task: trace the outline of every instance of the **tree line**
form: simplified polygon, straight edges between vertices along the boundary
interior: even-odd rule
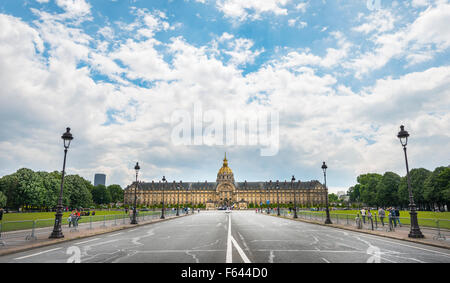
[[[355,203],[362,203],[366,205],[380,207],[395,206],[405,208],[409,207],[409,193],[406,175],[402,177],[392,172],[385,172],[383,175],[374,173],[364,174],[357,177],[357,184],[349,188],[347,192],[350,202]],[[450,210],[450,167],[437,167],[433,172],[423,168],[413,169],[410,172],[410,177],[412,192],[417,209],[422,210],[433,210],[436,208],[443,212],[445,204]]]
[[[0,207],[4,207],[16,210],[20,208],[24,210],[33,210],[48,211],[56,208],[59,198],[62,174],[57,171],[52,172],[34,171],[23,167],[12,174],[4,176],[0,179]],[[93,186],[91,182],[78,175],[65,175],[64,180],[63,197],[62,202],[64,207],[69,207],[70,209],[81,208],[88,208],[97,205],[107,205],[111,203],[123,202],[123,190],[120,185],[111,185],[107,187],[103,185]]]

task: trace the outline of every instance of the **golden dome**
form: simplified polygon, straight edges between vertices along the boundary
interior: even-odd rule
[[[223,174],[233,174],[232,170],[228,166],[228,162],[226,158],[226,154],[225,152],[225,157],[223,161],[223,165],[221,169],[219,170],[218,174],[222,175]]]

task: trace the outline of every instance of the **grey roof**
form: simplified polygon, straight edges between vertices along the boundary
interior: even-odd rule
[[[179,187],[183,190],[190,191],[201,191],[199,190],[215,191],[217,184],[216,182],[179,182],[175,183],[173,182],[169,183],[168,181],[165,186],[165,190],[173,190]],[[276,182],[236,182],[235,185],[237,190],[257,190],[276,189]],[[319,181],[315,180],[314,181],[302,182],[298,181],[293,183],[294,189],[305,190],[309,189],[313,189],[317,186],[324,187]],[[139,182],[139,189],[156,191],[155,190],[163,190],[163,182],[151,182]],[[291,181],[283,181],[279,183],[280,189],[291,189]],[[124,189],[134,188],[135,182],[129,186]]]

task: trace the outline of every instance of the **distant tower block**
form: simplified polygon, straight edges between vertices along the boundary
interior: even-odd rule
[[[100,184],[105,186],[106,182],[106,175],[104,174],[95,174],[94,181],[94,186],[100,185]]]

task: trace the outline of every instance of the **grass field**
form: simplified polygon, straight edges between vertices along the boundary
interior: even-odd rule
[[[422,211],[418,211],[418,218],[419,226],[430,227],[437,228],[437,222],[439,219],[439,227],[442,228],[450,229],[450,212],[438,212]],[[350,215],[354,219],[357,214],[361,214],[359,210],[330,210],[330,214],[333,219],[336,214],[344,216],[345,215]],[[410,225],[410,216],[409,211],[400,211],[400,220],[402,224]],[[372,214],[376,213],[378,216],[378,211],[372,210]],[[325,214],[324,210],[319,212],[312,212],[317,213]],[[387,212],[386,214],[385,222],[387,219]]]
[[[4,214],[3,217],[1,231],[4,232],[20,230],[31,229],[33,228],[33,222],[35,221],[36,228],[50,227],[54,225],[55,219],[55,212],[41,212],[37,213],[12,213]],[[94,222],[108,220],[112,220],[116,219],[118,221],[130,216],[123,211],[96,211],[96,216],[82,216],[78,223],[89,223],[90,221]],[[64,212],[62,218],[62,225],[67,225],[68,221],[67,220],[71,212]],[[150,211],[141,213],[146,215],[159,214],[160,211]]]

